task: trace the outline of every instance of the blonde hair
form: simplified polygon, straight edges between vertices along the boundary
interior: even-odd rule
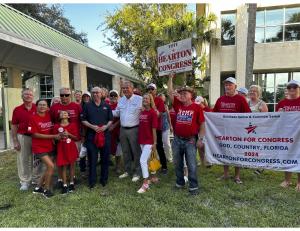
[[[255,88],[257,90],[258,98],[261,98],[262,94],[262,88],[258,85],[252,85],[249,87],[249,91],[252,89],[250,88]]]
[[[150,107],[153,109],[155,109],[155,105],[154,100],[152,94],[148,93],[147,93],[142,96],[144,97],[145,96],[149,96],[150,100]]]

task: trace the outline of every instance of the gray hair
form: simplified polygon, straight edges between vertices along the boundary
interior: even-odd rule
[[[29,91],[33,93],[33,90],[29,88],[25,88],[23,89],[22,89],[21,94],[22,98],[24,94],[26,91]]]
[[[92,92],[101,92],[103,90],[101,88],[96,86],[97,87],[93,87],[91,91]]]
[[[133,88],[134,88],[134,86],[132,82],[128,80],[126,80],[122,82],[122,85],[127,85]]]
[[[66,87],[62,87],[61,89],[60,87],[60,91],[59,89],[60,93],[63,91],[70,91],[71,92],[70,88]]]
[[[249,91],[253,88],[255,88],[256,89],[258,94],[258,98],[261,98],[262,94],[262,88],[258,85],[252,85],[249,87]]]

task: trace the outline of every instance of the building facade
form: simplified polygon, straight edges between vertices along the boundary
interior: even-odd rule
[[[254,55],[253,76],[251,82],[262,87],[262,96],[268,105],[270,111],[274,111],[276,105],[284,96],[284,90],[288,81],[292,79],[300,80],[300,4],[289,4],[285,2],[284,4],[257,4]],[[248,18],[248,4],[239,5],[232,3],[226,3],[226,7],[219,4],[207,4],[207,12],[211,12],[217,15],[218,19],[216,25],[216,41],[211,43],[210,48],[210,66],[209,64],[210,85],[209,89],[210,95],[210,102],[213,106],[218,97],[224,93],[223,80],[231,75],[237,79],[238,87],[245,87],[246,79],[246,69]]]

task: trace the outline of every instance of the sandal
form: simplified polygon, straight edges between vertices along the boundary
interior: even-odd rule
[[[236,184],[243,184],[243,183],[239,178],[235,178],[234,181]]]
[[[148,189],[149,191],[149,184],[143,184],[141,188],[136,192],[141,193],[145,193]]]
[[[287,188],[291,185],[293,184],[290,182],[284,181],[279,185],[284,188]]]
[[[223,174],[222,176],[216,179],[219,181],[227,180],[231,177],[228,176],[226,178]]]

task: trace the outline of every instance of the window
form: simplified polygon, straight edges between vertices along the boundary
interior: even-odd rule
[[[40,79],[40,98],[47,99],[52,99],[54,95],[53,92],[53,80],[52,76],[41,76]]]
[[[271,112],[276,110],[276,106],[279,101],[283,99],[284,99],[284,94],[286,87],[287,83],[292,79],[294,79],[298,81],[300,81],[300,72],[288,72],[286,73],[274,73],[254,74],[253,77],[253,81],[262,88],[262,99],[267,103],[269,111]]]
[[[235,45],[235,31],[236,15],[235,13],[231,13],[229,14],[222,14],[221,17],[221,44],[224,45]]]
[[[255,42],[258,43],[281,42],[284,41],[293,41],[300,40],[300,7],[295,8],[291,8],[275,9],[269,10],[271,9],[266,9],[261,11],[257,11],[256,18],[256,27]]]

